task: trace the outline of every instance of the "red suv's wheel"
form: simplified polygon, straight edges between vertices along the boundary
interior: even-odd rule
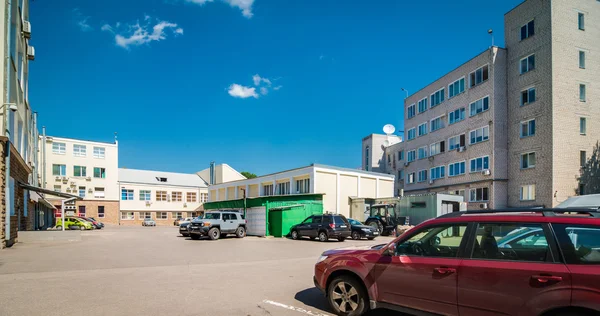
[[[328,300],[331,307],[337,315],[349,316],[362,315],[369,309],[368,300],[368,296],[361,283],[352,277],[346,275],[335,278],[330,284],[328,290]]]

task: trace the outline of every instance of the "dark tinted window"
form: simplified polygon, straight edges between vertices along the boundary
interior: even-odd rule
[[[323,220],[321,219],[324,217],[320,216],[314,216],[313,219],[313,223],[322,223]]]
[[[552,259],[550,250],[546,236],[541,224],[507,223],[483,223],[478,226],[472,254],[472,258],[477,259],[503,260],[533,262],[544,262]]]
[[[335,224],[340,225],[348,225],[349,223],[347,219],[343,216],[333,216]]]
[[[313,218],[315,217],[310,217],[306,219],[301,223],[306,224],[311,224],[313,222]]]
[[[600,264],[600,227],[596,226],[576,225],[559,224],[561,225],[552,224],[559,240],[567,261],[567,263],[576,264]]]

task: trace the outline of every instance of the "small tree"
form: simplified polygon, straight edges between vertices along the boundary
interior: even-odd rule
[[[585,164],[582,168],[582,173],[578,180],[580,185],[579,191],[583,188],[583,192],[579,192],[580,195],[583,194],[600,194],[600,142],[597,142],[596,146],[595,146],[591,157],[587,160]]]
[[[250,172],[244,171],[242,171],[241,174],[248,179],[256,178],[258,176],[255,174]]]

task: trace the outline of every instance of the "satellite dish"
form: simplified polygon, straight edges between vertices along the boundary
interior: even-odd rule
[[[390,141],[389,140],[385,140],[383,143],[383,146],[386,147],[390,146]]]
[[[393,134],[395,131],[395,127],[391,124],[386,124],[383,128],[384,133],[388,135]]]

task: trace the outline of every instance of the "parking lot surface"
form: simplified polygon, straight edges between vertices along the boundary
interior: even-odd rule
[[[166,315],[332,315],[325,299],[312,283],[314,264],[323,251],[335,248],[384,243],[392,239],[382,236],[372,241],[319,242],[307,240],[295,241],[283,238],[266,238],[248,237],[241,239],[230,237],[218,241],[202,240],[196,241],[179,236],[177,226],[167,227],[111,227],[101,230],[83,232],[82,242],[21,243],[0,252],[0,315]],[[370,315],[393,315],[388,311],[376,311]]]

